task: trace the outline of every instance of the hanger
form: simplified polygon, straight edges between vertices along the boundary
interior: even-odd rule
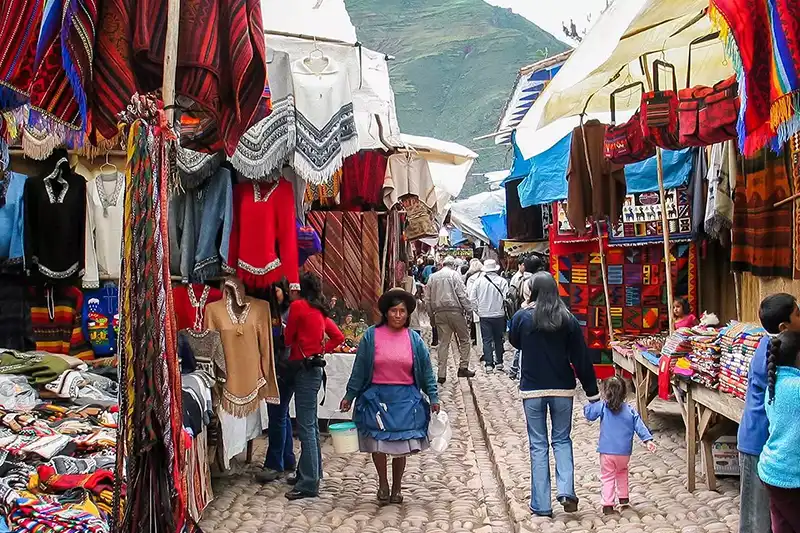
[[[324,54],[324,53],[319,47],[316,38],[314,38],[314,47],[303,60],[303,62],[310,71],[319,74],[329,65],[330,61]],[[324,65],[319,69],[313,68],[312,65],[313,62],[324,62]]]
[[[109,162],[109,153],[107,152],[105,156],[105,162],[101,166],[99,170],[99,176],[102,181],[110,182],[117,180],[118,169],[115,164]]]

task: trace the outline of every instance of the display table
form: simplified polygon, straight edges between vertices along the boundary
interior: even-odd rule
[[[343,353],[325,354],[326,365],[325,370],[327,378],[327,387],[325,391],[320,390],[319,397],[319,403],[325,398],[324,404],[318,406],[318,419],[339,421],[352,419],[352,411],[344,414],[338,410],[340,402],[344,398],[347,385],[355,359],[355,354]],[[295,419],[295,412],[294,399],[290,405],[290,416]]]
[[[697,383],[682,381],[673,381],[673,389],[678,402],[686,429],[687,457],[687,489],[692,493],[696,487],[696,451],[699,443],[703,468],[709,490],[716,490],[717,483],[712,454],[712,445],[721,436],[729,432],[732,424],[728,421],[740,424],[744,408],[744,401],[728,394],[707,388]]]
[[[615,348],[612,351],[612,360],[615,365],[632,375],[635,374],[635,363],[634,359],[625,355]]]
[[[623,353],[615,347],[612,347],[612,358],[614,365],[627,372],[632,375],[633,379],[636,398],[636,407],[644,423],[648,423],[648,414],[647,407],[657,395],[657,387],[658,367],[644,357],[639,350],[633,349],[633,357]]]

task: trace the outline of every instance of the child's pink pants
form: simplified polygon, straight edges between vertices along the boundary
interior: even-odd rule
[[[617,498],[625,499],[629,498],[629,482],[628,469],[630,456],[600,454],[601,478],[602,485],[601,494],[602,506],[614,506],[616,501],[615,494]]]

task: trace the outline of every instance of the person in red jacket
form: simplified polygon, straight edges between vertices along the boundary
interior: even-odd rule
[[[317,414],[318,394],[322,384],[325,361],[322,355],[338,347],[344,340],[344,336],[333,321],[328,317],[329,308],[322,292],[321,279],[312,273],[304,273],[300,279],[300,296],[290,305],[286,328],[284,333],[286,345],[291,347],[289,361],[297,361],[298,369],[295,379],[295,402],[298,436],[301,443],[301,452],[295,478],[288,480],[295,485],[286,495],[289,501],[318,496],[320,481],[322,477],[322,463]]]

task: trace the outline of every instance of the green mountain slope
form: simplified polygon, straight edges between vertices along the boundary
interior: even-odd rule
[[[511,90],[520,67],[565,50],[567,46],[534,24],[508,10],[490,6],[482,0],[346,0],[346,5],[361,42],[367,47],[395,56],[395,60],[390,63],[390,74],[394,90],[401,129],[405,133],[429,136],[460,143],[476,151],[480,156],[472,172],[478,173],[509,168],[511,162],[510,149],[486,141],[472,142],[474,137],[493,131]],[[469,177],[461,197],[486,189],[484,178]]]

